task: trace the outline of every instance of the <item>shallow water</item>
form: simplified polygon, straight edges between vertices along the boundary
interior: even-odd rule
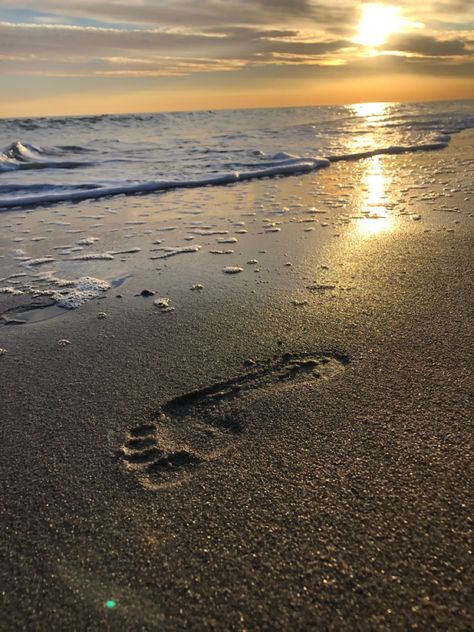
[[[291,295],[292,305],[303,311],[309,297],[338,294],[352,288],[352,283],[341,283],[336,271],[327,269],[331,251],[350,252],[373,239],[388,242],[400,231],[455,231],[471,220],[473,131],[465,130],[439,151],[421,152],[409,151],[401,155],[393,149],[379,156],[380,147],[364,158],[334,161],[328,168],[292,177],[263,178],[219,187],[177,187],[171,191],[137,196],[115,196],[104,199],[92,199],[5,209],[0,215],[0,323],[34,308],[38,297],[55,303],[55,309],[41,309],[41,320],[84,304],[115,296],[116,280],[124,280],[123,296],[136,297],[144,289],[153,290],[157,296],[169,296],[179,313],[181,303],[175,301],[177,291],[201,288],[221,293],[245,291],[248,302],[268,289],[294,290],[296,278],[298,291]],[[80,175],[81,169],[11,169],[0,173],[0,183],[12,178],[44,177],[46,173],[61,178]],[[376,115],[382,129],[372,137],[388,141],[381,115]],[[423,142],[415,150],[433,140],[435,132],[426,128]],[[375,117],[372,110],[358,123],[361,129]],[[414,137],[399,138],[393,142],[412,142]],[[352,153],[361,153],[353,138]],[[331,141],[348,142],[345,136]],[[464,114],[463,125],[469,124],[468,116]],[[72,121],[69,134],[76,129]],[[461,117],[456,126],[461,131]],[[28,317],[27,323],[39,321]]]
[[[412,104],[382,103],[298,108],[118,115],[0,120],[0,209],[43,203],[86,199],[123,193],[144,193],[183,187],[199,187],[211,184],[228,184],[258,177],[272,177],[317,170],[333,162],[379,154],[441,149],[449,143],[451,134],[474,126],[474,101],[448,101]]]

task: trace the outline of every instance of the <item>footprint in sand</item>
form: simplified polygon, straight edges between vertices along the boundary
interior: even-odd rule
[[[245,431],[245,427],[235,405],[246,392],[273,387],[284,384],[326,380],[338,374],[350,360],[344,355],[295,355],[287,354],[277,359],[260,362],[236,378],[179,396],[165,403],[157,412],[153,422],[132,427],[119,451],[122,465],[126,472],[136,476],[141,485],[149,489],[161,489],[179,484],[187,479],[204,465],[221,457],[234,446]]]

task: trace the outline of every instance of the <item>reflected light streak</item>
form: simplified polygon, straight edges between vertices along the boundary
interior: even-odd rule
[[[391,229],[393,224],[393,217],[386,207],[387,201],[387,188],[391,181],[383,166],[383,157],[375,156],[360,163],[365,166],[365,172],[361,181],[360,212],[363,217],[357,220],[357,232],[363,236],[370,236]],[[356,129],[360,130],[362,125],[363,132],[353,136],[347,135],[346,152],[355,154],[371,149],[383,146],[386,141],[383,130],[391,104],[386,102],[372,102],[368,103],[353,104],[347,107],[352,115],[366,120],[358,120]]]
[[[355,153],[378,147],[384,142],[384,128],[386,120],[389,114],[390,103],[384,102],[375,102],[371,103],[363,103],[346,106],[351,115],[358,118],[354,130],[357,134],[348,135],[346,149],[348,153]]]
[[[383,116],[386,114],[389,104],[386,102],[370,102],[368,103],[364,103],[352,104],[348,107],[352,110],[353,114],[359,117]]]
[[[386,191],[391,180],[384,171],[381,157],[377,156],[369,160],[367,164],[367,169],[361,183],[365,186],[365,190],[362,194],[360,213],[365,216],[357,220],[357,228],[359,233],[363,236],[370,236],[391,229],[393,225],[393,218],[386,206],[387,198]]]

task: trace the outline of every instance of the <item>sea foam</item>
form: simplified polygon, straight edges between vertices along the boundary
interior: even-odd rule
[[[314,172],[338,161],[364,159],[379,155],[441,150],[447,147],[452,135],[474,126],[472,102],[453,101],[440,103],[379,104],[376,114],[361,115],[355,106],[341,106],[263,110],[234,110],[230,117],[228,112],[204,112],[114,116],[0,120],[0,137],[10,139],[10,144],[0,151],[0,210],[94,199],[106,196],[161,193],[174,189],[213,186],[236,185],[250,180],[276,178]],[[139,225],[142,220],[131,218],[128,222]]]

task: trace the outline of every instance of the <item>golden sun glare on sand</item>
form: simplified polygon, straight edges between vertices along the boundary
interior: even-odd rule
[[[402,28],[405,22],[399,15],[399,11],[396,7],[377,3],[378,4],[365,4],[362,8],[362,15],[357,34],[353,37],[352,41],[359,44],[370,47],[376,47],[385,43],[389,35],[399,32]]]

